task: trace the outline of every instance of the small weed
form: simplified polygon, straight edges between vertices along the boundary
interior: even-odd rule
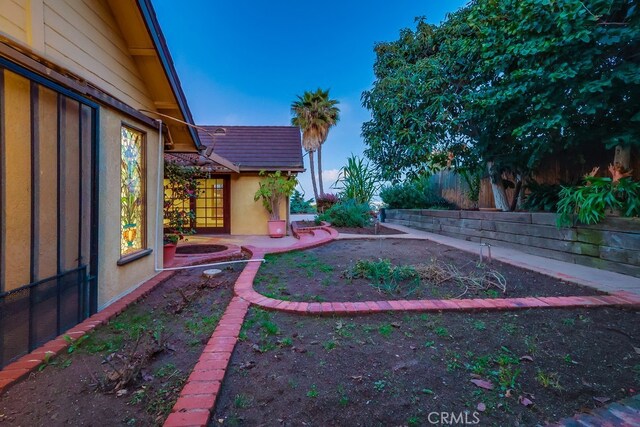
[[[516,388],[516,381],[521,372],[521,369],[514,369],[510,366],[500,366],[498,373],[498,381],[500,386],[502,390],[512,389]]]
[[[559,374],[554,372],[550,373],[546,373],[538,369],[536,376],[536,381],[541,384],[545,388],[551,388],[559,391],[562,390],[562,386],[560,385],[559,378]]]
[[[414,336],[414,334],[410,332],[406,331],[405,330],[404,335],[408,338],[413,338]]]
[[[307,397],[312,398],[316,398],[319,394],[317,390],[317,386],[314,384],[312,384],[310,390],[306,392]]]
[[[435,334],[441,337],[448,337],[450,336],[448,331],[445,327],[439,326],[434,329]]]
[[[478,357],[474,359],[469,363],[465,365],[466,368],[475,374],[480,375],[484,375],[487,373],[490,363],[490,356],[481,356],[483,357]]]
[[[530,355],[534,355],[536,353],[537,349],[537,342],[536,344],[537,339],[536,337],[526,336],[525,335],[524,341],[527,351]]]
[[[338,344],[337,343],[335,340],[329,340],[323,343],[323,347],[326,351],[330,351],[336,348]]]
[[[513,323],[504,323],[502,327],[502,330],[507,333],[511,335],[515,334],[517,331],[517,326]]]
[[[426,341],[424,344],[425,347],[429,348],[434,347],[435,343],[435,341]]]
[[[176,371],[176,367],[175,364],[171,363],[167,363],[156,370],[155,375],[157,377],[162,378],[166,377],[171,374],[172,374]]]
[[[570,354],[567,354],[563,357],[563,361],[568,364],[577,364],[577,362],[575,362]]]
[[[499,291],[495,289],[488,289],[483,292],[489,297],[492,298],[499,298],[501,295]]]
[[[430,395],[434,393],[433,390],[432,390],[428,388],[424,388],[420,391],[424,394]]]
[[[385,337],[386,337],[390,336],[393,331],[393,328],[391,324],[386,323],[386,324],[381,325],[378,329],[379,334]]]
[[[447,350],[445,356],[447,370],[448,372],[452,372],[462,367],[461,360],[461,355],[456,352],[449,350]]]
[[[479,331],[482,331],[486,329],[486,323],[480,320],[477,320],[473,322],[473,328]]]
[[[69,345],[69,346],[66,352],[70,354],[77,350],[82,343],[90,337],[87,335],[80,336],[79,338],[75,339],[67,335],[64,335],[63,338]]]
[[[287,337],[278,341],[278,346],[280,346],[282,348],[288,347],[292,347],[293,345],[293,340],[291,337]]]
[[[142,388],[134,392],[131,397],[129,401],[129,404],[134,405],[136,405],[140,403],[144,400],[146,394],[146,390],[144,386]]]
[[[265,335],[270,336],[274,336],[279,334],[280,332],[278,327],[275,323],[270,320],[263,320],[260,325],[262,330]]]
[[[242,394],[237,394],[234,398],[234,407],[238,408],[239,409],[245,409],[251,406],[253,400],[254,399],[249,396],[241,393]]]
[[[412,427],[416,427],[422,425],[422,423],[421,419],[417,416],[413,416],[407,419],[407,426]]]
[[[340,406],[345,407],[349,404],[349,399],[343,385],[341,384],[337,386],[337,391],[339,398],[339,402],[338,402]]]
[[[336,334],[344,338],[349,338],[353,337],[353,331],[356,327],[357,326],[353,323],[345,324],[345,323],[341,321],[337,321],[339,322],[336,322]]]
[[[374,382],[374,389],[378,392],[380,392],[384,391],[385,387],[387,386],[387,382],[384,380],[378,380]]]
[[[575,324],[575,319],[571,318],[563,318],[562,321],[563,325],[568,326],[574,326]]]

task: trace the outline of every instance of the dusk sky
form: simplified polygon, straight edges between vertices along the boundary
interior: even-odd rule
[[[330,89],[331,97],[340,101],[341,120],[330,132],[323,149],[323,162],[325,190],[334,182],[338,171],[351,153],[361,155],[365,146],[360,135],[362,123],[369,119],[368,111],[361,106],[360,95],[373,84],[374,43],[396,40],[402,28],[415,28],[414,17],[423,16],[431,23],[440,23],[447,13],[455,10],[467,2],[462,0],[329,1],[319,2],[291,1],[227,1],[193,0],[182,3],[171,0],[152,0],[196,123],[202,125],[290,125],[290,106],[296,95],[319,88]],[[309,175],[308,171],[299,177],[307,198],[313,197]],[[305,155],[305,167],[310,167]]]

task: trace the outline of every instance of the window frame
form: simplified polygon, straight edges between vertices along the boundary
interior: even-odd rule
[[[122,149],[123,145],[122,136],[122,132],[125,127],[130,131],[137,133],[141,136],[140,147],[141,158],[140,162],[141,168],[140,184],[142,204],[140,217],[142,224],[138,229],[140,233],[141,248],[126,254],[122,253],[123,228],[121,192],[119,194],[119,208],[120,212],[119,219],[119,258],[117,262],[118,266],[124,265],[144,257],[152,253],[152,249],[148,247],[148,237],[147,233],[148,225],[148,217],[147,212],[148,198],[147,177],[148,173],[147,154],[147,132],[140,128],[129,123],[122,121],[119,128],[119,135],[120,145],[119,160],[122,161]],[[122,186],[121,170],[119,170],[120,180],[120,186]],[[119,169],[122,164],[119,163]]]

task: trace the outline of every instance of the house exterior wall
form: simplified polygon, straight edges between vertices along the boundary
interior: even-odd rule
[[[101,89],[136,109],[156,110],[154,104],[145,89],[146,86],[121,34],[117,24],[104,0],[75,0],[71,1],[51,0],[5,0],[0,9],[0,33],[28,47],[39,56],[74,73],[92,83]]]
[[[99,282],[98,307],[102,308],[133,289],[154,275],[154,256],[159,256],[158,265],[162,266],[162,250],[157,251],[155,228],[157,223],[155,206],[159,202],[157,196],[158,153],[159,145],[157,129],[139,125],[120,113],[111,109],[103,108],[100,113],[100,136],[99,147],[100,159],[98,171],[100,178],[99,185],[100,199],[99,256]],[[120,255],[121,228],[120,221],[120,155],[120,131],[123,124],[133,126],[146,134],[145,141],[146,163],[146,248],[154,249],[152,254],[123,265],[117,265]]]
[[[267,221],[269,220],[269,215],[262,205],[261,201],[254,201],[254,194],[258,189],[261,178],[257,175],[242,174],[242,175],[231,175],[231,234],[236,235],[268,235]],[[283,201],[280,207],[280,215],[281,219],[287,219],[288,208],[288,204]]]
[[[112,108],[102,104],[99,109],[98,140],[99,212],[99,242],[98,307],[102,308],[156,274],[154,267],[154,256],[159,252],[158,264],[162,265],[162,247],[155,240],[158,158],[158,131]],[[68,70],[132,108],[156,111],[145,82],[135,64],[117,24],[104,0],[7,0],[0,8],[0,35],[30,49],[45,63]],[[11,73],[6,83],[8,97],[4,120],[6,149],[14,160],[7,167],[6,174],[12,178],[6,189],[6,207],[11,210],[3,229],[4,239],[13,243],[4,246],[12,264],[5,267],[6,291],[29,283],[30,219],[30,197],[22,197],[29,192],[31,165],[29,118],[29,80]],[[152,254],[123,265],[117,266],[120,254],[120,129],[122,124],[130,125],[146,133],[146,195],[147,199],[146,248],[154,249]],[[55,244],[47,248],[42,245],[38,258],[44,262],[38,268],[48,271],[52,268],[48,263],[55,262]],[[56,241],[55,228],[45,222],[38,227],[39,239],[47,242]],[[55,202],[55,195],[42,191],[41,207]],[[56,123],[54,114],[51,123],[40,123],[53,131],[40,133],[55,136]],[[55,184],[55,165],[45,164],[51,175],[46,178]]]

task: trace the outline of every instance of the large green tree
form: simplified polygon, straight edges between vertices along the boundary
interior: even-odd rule
[[[339,114],[338,101],[330,98],[329,90],[323,90],[319,88],[314,92],[307,91],[301,96],[297,96],[297,100],[292,103],[291,108],[291,112],[294,116],[291,121],[293,125],[300,127],[302,132],[302,143],[304,148],[309,154],[310,169],[314,195],[315,199],[318,200],[318,195],[324,196],[322,176],[322,146],[327,139],[330,128],[336,125],[339,120]],[[316,180],[314,161],[314,153],[317,153],[318,165],[318,182],[320,190],[318,194],[318,188]]]
[[[640,143],[640,11],[633,0],[474,0],[436,26],[419,20],[415,30],[402,30],[398,41],[376,45],[375,81],[372,89],[363,93],[363,105],[371,111],[373,119],[363,125],[363,134],[367,147],[365,154],[378,164],[388,179],[397,179],[404,174],[418,173],[433,162],[443,162],[444,153],[453,153],[455,164],[464,170],[487,166],[492,178],[497,207],[509,209],[500,178],[505,171],[522,178],[536,168],[543,159],[555,153],[578,152],[589,144],[629,147]]]

